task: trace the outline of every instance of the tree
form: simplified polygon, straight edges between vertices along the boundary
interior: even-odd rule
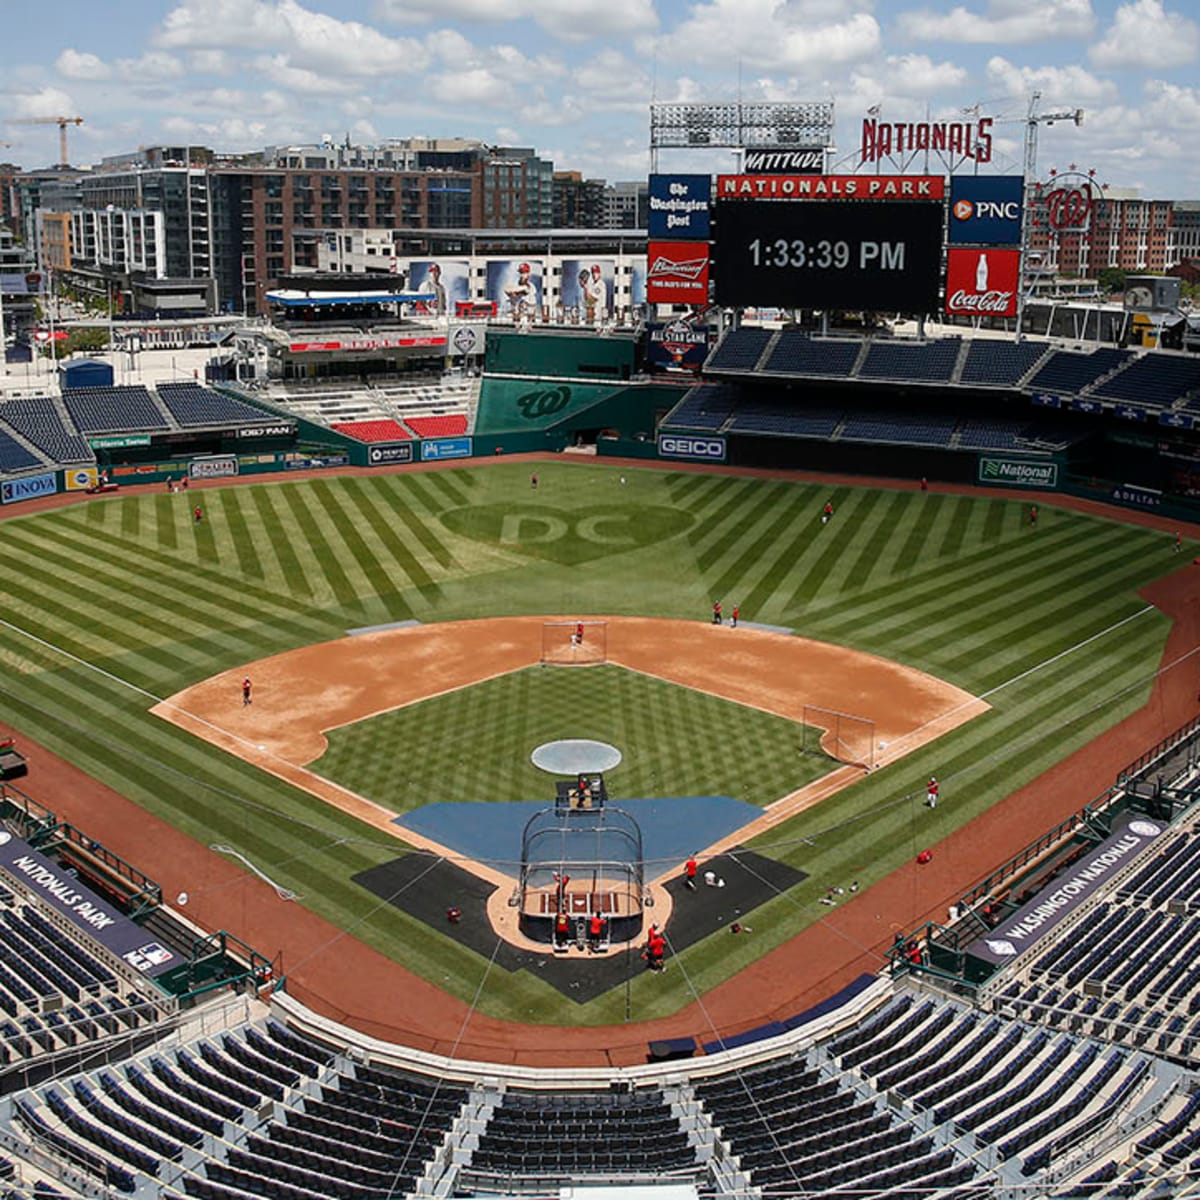
[[[1111,294],[1125,291],[1128,272],[1119,268],[1104,268],[1098,272],[1097,279],[1102,291]]]
[[[69,357],[76,352],[91,353],[105,350],[108,346],[108,331],[101,327],[72,328],[65,339],[40,344],[43,355],[59,360]]]

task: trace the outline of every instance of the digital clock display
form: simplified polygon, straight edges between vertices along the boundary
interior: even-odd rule
[[[933,312],[938,310],[944,206],[937,202],[725,200],[717,202],[713,269],[716,303],[733,307],[832,308],[864,311]]]

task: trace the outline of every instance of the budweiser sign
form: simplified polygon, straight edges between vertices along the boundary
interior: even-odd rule
[[[709,245],[705,242],[664,242],[649,242],[647,254],[648,269],[646,279],[648,303],[693,304],[706,304],[708,297]]]
[[[819,147],[783,149],[754,149],[744,151],[743,170],[749,174],[811,174],[824,172],[825,150]]]
[[[987,163],[992,159],[992,132],[993,118],[983,117],[974,122],[883,122],[874,117],[863,119],[860,155],[862,164],[875,163],[885,158],[927,151]]]
[[[986,248],[950,248],[948,252],[945,312],[951,315],[985,315],[1006,317],[1016,315],[1020,265],[1020,251],[1015,249]]]

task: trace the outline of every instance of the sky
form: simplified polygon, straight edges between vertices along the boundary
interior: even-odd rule
[[[1020,174],[1031,95],[1040,91],[1039,113],[1085,109],[1083,125],[1062,121],[1038,126],[1038,178],[1073,167],[1095,171],[1097,181],[1158,199],[1200,199],[1200,0],[408,0],[57,0],[50,10],[17,0],[0,0],[0,143],[0,157],[32,169],[58,161],[58,128],[20,123],[29,117],[82,116],[85,124],[69,130],[71,161],[80,164],[154,144],[202,144],[227,153],[346,137],[364,145],[407,136],[471,137],[490,144],[533,146],[559,168],[613,181],[646,177],[650,103],[834,100],[838,159],[852,171],[867,109],[878,106],[880,120],[964,119],[964,110],[995,118],[996,155],[988,171]],[[731,151],[685,152],[662,151],[659,170],[730,171],[737,163]]]

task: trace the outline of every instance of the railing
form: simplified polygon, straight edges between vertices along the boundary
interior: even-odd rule
[[[1137,778],[1139,774],[1200,731],[1200,717],[1192,719],[1162,739],[1154,746],[1120,770],[1117,775],[1118,784]]]

